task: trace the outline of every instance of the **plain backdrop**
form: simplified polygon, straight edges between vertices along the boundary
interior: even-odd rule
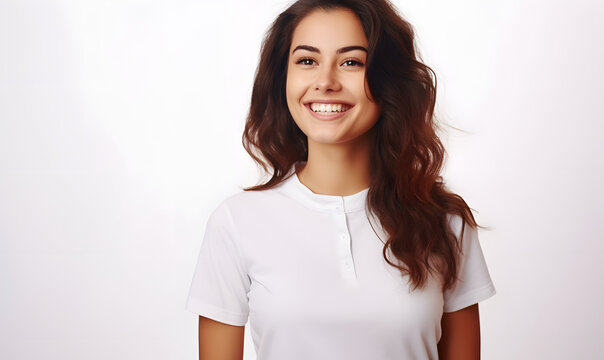
[[[267,0],[257,1],[113,0],[99,1],[0,0],[0,359],[195,359],[197,355],[197,316],[184,308],[207,217],[225,197],[259,182],[261,174],[240,144],[263,33],[289,1]],[[596,359],[604,353],[602,342],[604,251],[604,155],[600,139],[603,133],[604,33],[601,23],[604,6],[598,1],[507,0],[503,1],[399,1],[393,2],[415,28],[423,60],[436,71],[438,82],[437,117],[446,127],[442,135],[449,151],[444,176],[449,185],[475,209],[478,222],[492,229],[479,234],[497,295],[480,303],[483,359]],[[248,326],[246,330],[245,360],[256,358]]]

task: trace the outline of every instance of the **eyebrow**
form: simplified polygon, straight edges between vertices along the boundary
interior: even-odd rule
[[[337,49],[336,53],[339,54],[355,50],[361,50],[366,52],[367,53],[368,52],[366,48],[362,46],[358,46],[356,45],[354,46],[348,46]],[[296,50],[305,50],[318,53],[320,54],[321,53],[319,49],[315,47],[307,45],[299,45],[292,51],[292,55]]]

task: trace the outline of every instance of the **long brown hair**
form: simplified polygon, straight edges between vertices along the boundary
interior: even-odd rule
[[[386,0],[298,0],[277,17],[264,38],[251,96],[251,104],[242,139],[243,146],[252,158],[268,173],[271,168],[272,176],[266,183],[242,189],[246,191],[268,190],[283,181],[291,168],[298,161],[306,161],[308,154],[307,137],[296,125],[288,109],[285,92],[288,56],[294,29],[303,17],[313,10],[344,8],[355,12],[362,24],[369,45],[366,66],[366,76],[371,94],[383,111],[373,129],[370,159],[371,184],[367,194],[366,211],[376,215],[388,236],[383,249],[383,256],[389,264],[398,268],[403,276],[409,276],[412,290],[424,287],[428,272],[441,275],[443,291],[455,284],[458,270],[458,256],[461,252],[461,247],[448,223],[447,214],[459,215],[463,219],[460,241],[466,224],[478,227],[470,208],[460,196],[447,190],[440,173],[445,155],[444,147],[437,135],[433,111],[436,98],[436,77],[433,70],[421,62],[416,54],[413,29]],[[387,254],[388,248],[402,264],[396,264],[389,260]]]

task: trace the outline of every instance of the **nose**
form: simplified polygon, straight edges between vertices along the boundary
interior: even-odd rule
[[[324,66],[319,69],[317,76],[315,80],[315,84],[314,89],[322,92],[335,91],[339,91],[341,88],[341,84],[338,78],[337,70],[330,66]]]

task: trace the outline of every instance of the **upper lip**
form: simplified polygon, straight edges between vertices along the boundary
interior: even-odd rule
[[[304,105],[309,105],[313,103],[332,104],[344,104],[350,106],[354,106],[351,103],[346,101],[334,99],[330,99],[328,100],[311,100],[304,102]]]

